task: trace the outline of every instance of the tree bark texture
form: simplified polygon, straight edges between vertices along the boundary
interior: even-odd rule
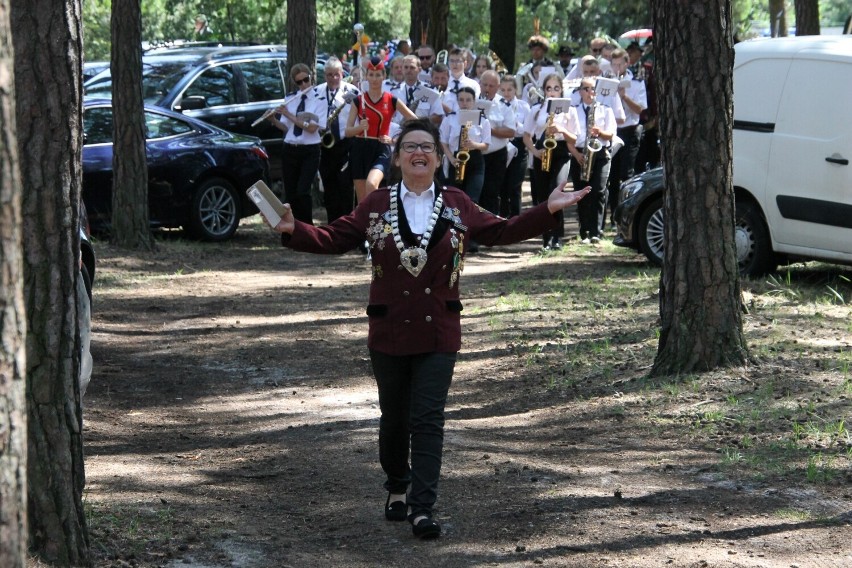
[[[733,31],[729,1],[653,0],[658,98],[665,152],[665,254],[660,293],[662,326],[659,347],[652,374],[661,375],[696,372],[746,363],[748,355],[742,331],[741,301],[734,235],[734,197],[732,181],[732,123]]]
[[[21,228],[21,183],[18,159],[14,91],[14,59],[9,14],[9,0],[0,0],[0,325],[2,329],[2,346],[0,350],[0,567],[23,568],[26,563],[27,528],[26,499],[26,461],[27,439],[25,387],[26,360],[25,345],[26,324],[23,291],[23,268]]]
[[[145,124],[142,92],[141,11],[140,0],[113,0],[111,16],[111,31],[112,43],[111,64],[113,84],[113,142],[112,241],[121,248],[153,250],[154,244],[149,222],[148,197],[148,179],[145,137]]]
[[[449,0],[411,0],[411,18],[410,37],[415,44],[414,49],[424,43],[432,45],[437,52],[448,47],[448,22],[450,10]]]
[[[288,64],[291,68],[295,63],[305,63],[311,70],[311,74],[317,84],[325,79],[313,77],[315,73],[316,50],[317,34],[317,23],[316,0],[287,0],[287,32]],[[296,85],[290,82],[290,90],[296,90]]]
[[[820,35],[819,4],[818,0],[795,0],[794,8],[796,19],[796,36],[815,35]]]
[[[491,0],[490,5],[491,22],[489,47],[497,54],[510,72],[515,69],[516,27],[516,0]]]
[[[786,37],[788,34],[788,28],[786,14],[786,0],[769,0],[769,6],[768,6],[770,21],[770,27],[771,37]]]
[[[11,0],[11,17],[15,58],[16,116],[21,177],[24,256],[24,288],[28,333],[26,342],[28,433],[28,461],[27,465],[29,549],[48,564],[88,564],[89,541],[82,503],[84,475],[79,382],[80,355],[76,306],[76,280],[79,276],[79,208],[81,181],[82,20],[80,0]]]

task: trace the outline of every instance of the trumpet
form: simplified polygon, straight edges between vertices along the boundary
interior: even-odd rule
[[[264,121],[270,116],[276,113],[279,108],[287,105],[303,93],[301,91],[296,93],[282,103],[274,107],[267,110],[257,119],[251,123],[251,127],[255,127]]]
[[[501,77],[509,71],[505,64],[499,56],[493,50],[489,50],[488,56],[494,64],[494,69]]]
[[[541,160],[541,169],[544,173],[550,171],[552,156],[552,152],[557,146],[557,142],[554,135],[546,134],[546,131],[553,125],[553,121],[555,116],[555,112],[550,112],[547,119],[545,127],[545,134],[546,136],[543,141],[543,154]]]
[[[466,165],[470,158],[470,152],[463,148],[468,139],[469,131],[473,124],[469,121],[461,126],[459,141],[459,149],[455,156],[458,162],[455,179],[459,182],[464,181]]]

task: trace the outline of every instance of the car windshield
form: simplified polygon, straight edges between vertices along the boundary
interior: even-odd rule
[[[183,78],[192,67],[192,62],[169,60],[167,61],[143,61],[143,99],[145,103],[156,104]],[[85,94],[90,97],[105,98],[112,98],[112,78],[108,70],[92,78],[85,86]]]

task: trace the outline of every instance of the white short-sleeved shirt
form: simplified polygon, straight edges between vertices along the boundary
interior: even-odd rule
[[[441,142],[447,144],[452,152],[456,153],[459,149],[459,140],[461,129],[459,122],[459,114],[453,113],[448,115],[442,122],[440,128],[440,138]],[[490,145],[492,140],[490,123],[487,118],[482,118],[479,124],[471,127],[468,132],[468,136],[471,141],[478,142],[482,142]]]
[[[278,120],[288,128],[284,136],[284,143],[300,145],[319,144],[321,139],[320,131],[326,127],[327,117],[327,101],[324,95],[315,87],[311,87],[300,94],[293,93],[289,95],[291,99],[285,107],[294,115],[303,112],[310,113],[318,117],[317,121],[312,120],[308,122],[319,125],[319,129],[312,133],[304,129],[301,124],[295,124],[282,115]],[[305,103],[303,111],[297,111],[302,99],[303,95]],[[296,126],[302,128],[301,134],[295,135]]]

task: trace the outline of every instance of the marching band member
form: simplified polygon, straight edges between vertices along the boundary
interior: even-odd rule
[[[404,79],[403,74],[403,56],[396,56],[391,59],[389,63],[390,71],[389,75],[383,82],[383,91],[390,92],[396,89]]]
[[[533,158],[531,184],[533,203],[538,204],[547,200],[549,184],[555,183],[563,166],[569,162],[569,151],[573,148],[576,137],[577,119],[573,107],[569,107],[567,112],[558,113],[551,117],[548,111],[548,99],[563,99],[562,79],[558,74],[554,73],[545,78],[542,84],[545,98],[532,109],[524,125],[524,144]],[[557,214],[560,222],[556,228],[546,231],[543,235],[543,248],[547,250],[562,248],[561,240],[564,236],[564,223],[561,214]],[[544,142],[547,137],[556,140],[556,147],[550,151],[550,166],[546,172],[542,167],[542,159],[545,155]],[[574,185],[578,188],[583,186]]]
[[[558,71],[557,67],[552,60],[547,57],[547,53],[549,49],[549,40],[543,36],[539,35],[533,35],[528,39],[527,46],[530,52],[531,58],[519,68],[517,75],[525,83],[529,81],[528,73],[532,67],[536,64],[541,67],[554,67]]]
[[[382,84],[385,78],[384,62],[379,57],[373,57],[366,63],[367,79],[370,88],[353,101],[355,112],[350,112],[344,136],[352,138],[349,162],[353,177],[356,195],[359,202],[378,187],[389,168],[391,139],[389,135],[392,118],[395,112],[399,112],[406,118],[417,118],[404,103],[389,93],[382,90]]]
[[[506,175],[500,190],[500,216],[507,218],[519,215],[521,202],[522,186],[528,166],[528,156],[527,149],[523,142],[524,124],[530,112],[530,105],[517,97],[517,87],[516,78],[511,75],[504,75],[500,83],[500,95],[503,100],[503,104],[508,105],[515,118],[514,134],[511,143],[516,148],[517,152],[508,165]]]
[[[606,197],[604,192],[606,187],[610,166],[609,145],[616,131],[616,123],[612,108],[595,102],[595,78],[587,77],[582,80],[580,89],[581,103],[576,108],[577,125],[575,146],[570,147],[571,157],[570,174],[574,188],[590,186],[591,192],[578,210],[580,237],[583,244],[597,244],[601,237],[601,227]],[[600,140],[602,148],[597,152],[588,154],[593,159],[591,173],[588,180],[581,179],[589,136]],[[587,116],[594,116],[594,128],[588,128]]]
[[[433,65],[436,63],[435,56],[435,51],[433,47],[427,44],[421,44],[417,50],[417,55],[420,63],[421,69],[418,76],[418,80],[427,84],[432,81],[431,74]]]
[[[488,147],[483,153],[484,167],[484,176],[482,190],[478,203],[487,210],[495,214],[499,214],[501,189],[506,176],[508,157],[507,147],[510,141],[515,135],[515,117],[509,105],[506,105],[498,93],[501,79],[495,70],[485,70],[480,77],[480,84],[482,92],[482,98],[491,102],[486,114],[491,130],[491,142]]]
[[[325,98],[320,96],[312,86],[310,69],[304,64],[294,64],[290,71],[290,78],[296,85],[300,92],[291,94],[288,103],[279,107],[276,114],[271,115],[268,119],[276,128],[285,132],[283,150],[283,182],[286,197],[292,208],[295,217],[305,223],[312,224],[312,204],[311,187],[319,166],[321,152],[319,130],[326,127],[327,114]]]
[[[447,66],[441,63],[437,63],[432,67],[431,80],[431,86],[441,94],[440,101],[444,115],[454,111],[453,106],[445,103],[449,79],[449,70]]]
[[[560,69],[562,73],[566,78],[574,66],[571,62],[571,60],[574,54],[572,49],[567,45],[561,45],[557,53],[559,60],[557,66],[559,71]]]
[[[327,139],[331,136],[333,141],[332,145],[323,144],[321,152],[319,171],[324,190],[324,200],[329,222],[352,211],[354,200],[354,189],[351,168],[347,166],[351,141],[344,133],[351,107],[350,103],[360,92],[352,85],[343,81],[343,65],[337,57],[331,56],[324,66],[326,82],[318,86],[317,90],[327,101]],[[337,110],[337,117],[333,116]]]
[[[449,113],[458,109],[457,94],[463,87],[468,87],[473,90],[476,98],[480,96],[480,87],[478,83],[464,74],[465,62],[463,49],[455,48],[449,51],[449,65],[450,73],[447,91],[443,101],[450,109]]]
[[[439,100],[430,101],[428,97],[417,97],[417,87],[427,87],[424,83],[418,79],[420,68],[420,63],[417,56],[406,56],[403,61],[403,82],[392,93],[398,99],[404,101],[407,107],[413,111],[420,118],[429,118],[434,124],[439,125],[445,113]],[[395,122],[402,122],[401,115],[397,114],[395,118]]]
[[[442,122],[440,128],[440,139],[446,156],[451,166],[450,173],[447,181],[456,185],[466,193],[474,203],[478,203],[481,194],[484,175],[484,163],[482,153],[487,150],[492,139],[491,134],[491,125],[487,118],[481,118],[478,124],[472,124],[466,130],[466,139],[459,144],[463,126],[460,122],[460,113],[456,112],[448,115]],[[472,88],[464,86],[457,93],[458,102],[460,110],[474,110],[476,97]],[[464,179],[459,181],[457,172],[460,166],[457,153],[460,149],[469,152],[469,158],[464,167]]]
[[[624,108],[625,120],[617,129],[617,136],[623,141],[623,146],[612,158],[609,178],[608,205],[610,212],[610,223],[614,225],[614,211],[618,204],[620,184],[633,175],[635,162],[642,134],[642,127],[639,123],[641,114],[647,107],[647,95],[644,80],[635,78],[628,68],[629,60],[627,52],[621,49],[617,49],[612,52],[612,66],[617,78],[621,80],[621,85],[618,90],[618,94]]]

